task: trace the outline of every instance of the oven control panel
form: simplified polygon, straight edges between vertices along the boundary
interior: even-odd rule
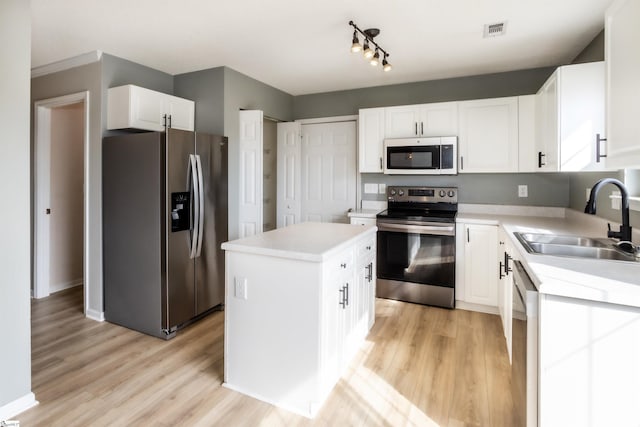
[[[422,187],[400,186],[387,186],[387,192],[388,202],[395,203],[409,202],[410,203],[457,203],[458,197],[458,189],[455,187]]]

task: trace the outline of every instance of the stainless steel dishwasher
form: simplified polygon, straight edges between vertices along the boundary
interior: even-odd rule
[[[538,360],[537,356],[538,340],[538,293],[536,288],[520,261],[514,261],[512,324],[512,394],[514,403],[516,426],[525,426],[530,427],[537,426],[538,396],[537,380],[538,376]]]

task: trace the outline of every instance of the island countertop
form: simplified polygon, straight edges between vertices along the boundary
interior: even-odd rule
[[[322,262],[357,239],[367,234],[374,234],[378,227],[333,223],[304,222],[285,227],[248,237],[223,243],[221,246],[223,250],[264,255],[315,262]]]

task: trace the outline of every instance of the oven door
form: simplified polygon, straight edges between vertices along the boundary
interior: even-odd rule
[[[401,288],[404,283],[410,283],[409,287],[414,288],[421,294],[429,294],[428,287],[448,288],[445,293],[452,299],[455,282],[455,223],[431,223],[404,221],[393,222],[379,219],[377,223],[378,230],[377,263],[378,283],[383,282],[383,287],[392,288]],[[444,292],[444,289],[436,289],[435,292]],[[431,304],[430,300],[422,303]],[[393,298],[398,299],[407,300],[407,298]]]

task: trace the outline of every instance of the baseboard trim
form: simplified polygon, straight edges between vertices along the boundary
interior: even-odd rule
[[[77,286],[83,285],[83,277],[67,282],[64,283],[51,285],[50,290],[50,294],[62,291]]]
[[[90,319],[101,322],[105,320],[104,316],[104,312],[91,309],[88,308],[86,311],[85,316]]]
[[[461,309],[469,311],[473,311],[485,313],[499,315],[498,307],[491,306],[480,304],[470,303],[456,299],[455,304],[455,309]]]
[[[9,419],[37,405],[39,403],[35,398],[35,394],[31,392],[1,407],[0,408],[0,421]]]

